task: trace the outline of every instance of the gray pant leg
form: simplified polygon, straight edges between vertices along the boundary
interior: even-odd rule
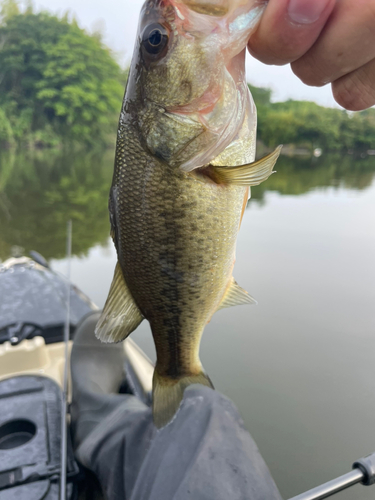
[[[186,389],[181,408],[172,422],[159,431],[153,426],[151,410],[133,396],[124,396],[124,402],[116,408],[86,437],[77,450],[78,459],[96,474],[109,500],[278,500],[282,499],[265,463],[232,402],[219,393],[208,388],[196,385]]]

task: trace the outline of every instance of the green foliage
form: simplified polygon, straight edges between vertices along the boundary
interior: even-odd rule
[[[0,22],[2,22],[6,23],[9,19],[16,15],[20,14],[19,6],[17,0],[3,0],[0,4]]]
[[[375,149],[375,109],[370,109],[363,112],[350,114],[343,110],[322,107],[312,102],[289,100],[285,102],[272,103],[270,90],[249,86],[258,109],[258,138],[269,147],[273,147],[281,143],[298,145],[313,149],[319,147],[327,151],[346,151],[350,149],[358,150],[369,149]]]
[[[254,86],[250,84],[248,84],[250,90],[254,100],[259,108],[259,106],[268,106],[271,104],[272,90],[268,88],[263,88]]]
[[[13,136],[18,142],[25,143],[44,137],[48,145],[55,143],[58,138],[70,141],[91,144],[106,143],[109,134],[115,135],[118,113],[120,108],[123,91],[121,70],[109,51],[97,36],[90,36],[74,22],[70,22],[66,17],[62,19],[44,12],[35,14],[30,7],[22,14],[14,12],[9,16],[9,5],[0,25],[0,105],[5,112],[13,130]],[[5,0],[6,2],[16,4],[14,0]],[[42,136],[39,131],[47,131]]]
[[[26,146],[60,146],[66,143],[84,145],[104,145],[112,142],[116,134],[118,115],[129,70],[121,70],[108,49],[103,45],[100,33],[88,34],[66,15],[60,18],[45,12],[35,13],[30,0],[22,12],[17,0],[0,0],[0,146],[18,144]],[[290,100],[282,103],[272,103],[272,90],[249,85],[258,109],[258,136],[266,146],[271,147],[281,143],[298,145],[313,149],[317,147],[332,151],[363,150],[375,148],[375,109],[351,114],[337,109],[325,108],[314,103]]]

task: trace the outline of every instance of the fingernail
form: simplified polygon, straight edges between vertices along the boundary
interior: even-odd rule
[[[321,15],[326,7],[329,0],[290,0],[288,7],[288,14],[291,20],[296,23],[301,24],[309,24],[313,23],[318,20]]]

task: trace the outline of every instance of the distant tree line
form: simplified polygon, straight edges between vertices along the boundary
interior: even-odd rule
[[[86,146],[112,144],[115,136],[127,72],[121,69],[109,49],[105,47],[99,34],[89,34],[80,28],[75,20],[67,15],[61,18],[46,12],[35,13],[30,0],[25,10],[21,11],[17,0],[0,0],[0,146],[33,146],[54,147],[66,143]],[[375,110],[371,109],[360,113],[349,113],[343,110],[323,107],[311,102],[289,100],[285,102],[272,102],[272,90],[249,85],[258,109],[258,138],[267,146],[272,147],[280,143],[336,151],[375,149]]]
[[[350,113],[344,110],[320,106],[313,102],[289,100],[284,102],[271,103],[272,93],[270,89],[259,88],[249,85],[258,109],[258,137],[266,146],[273,147],[279,144],[292,144],[313,149],[319,147],[327,151],[335,151],[362,150],[375,149],[375,109],[370,109],[362,112]]]

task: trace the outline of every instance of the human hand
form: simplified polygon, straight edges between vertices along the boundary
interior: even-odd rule
[[[321,87],[331,82],[333,96],[340,105],[349,110],[356,111],[363,110],[375,104],[375,0],[269,0],[268,4],[257,29],[252,35],[248,44],[249,51],[256,58],[265,64],[282,65],[290,63],[292,70],[306,85]]]

